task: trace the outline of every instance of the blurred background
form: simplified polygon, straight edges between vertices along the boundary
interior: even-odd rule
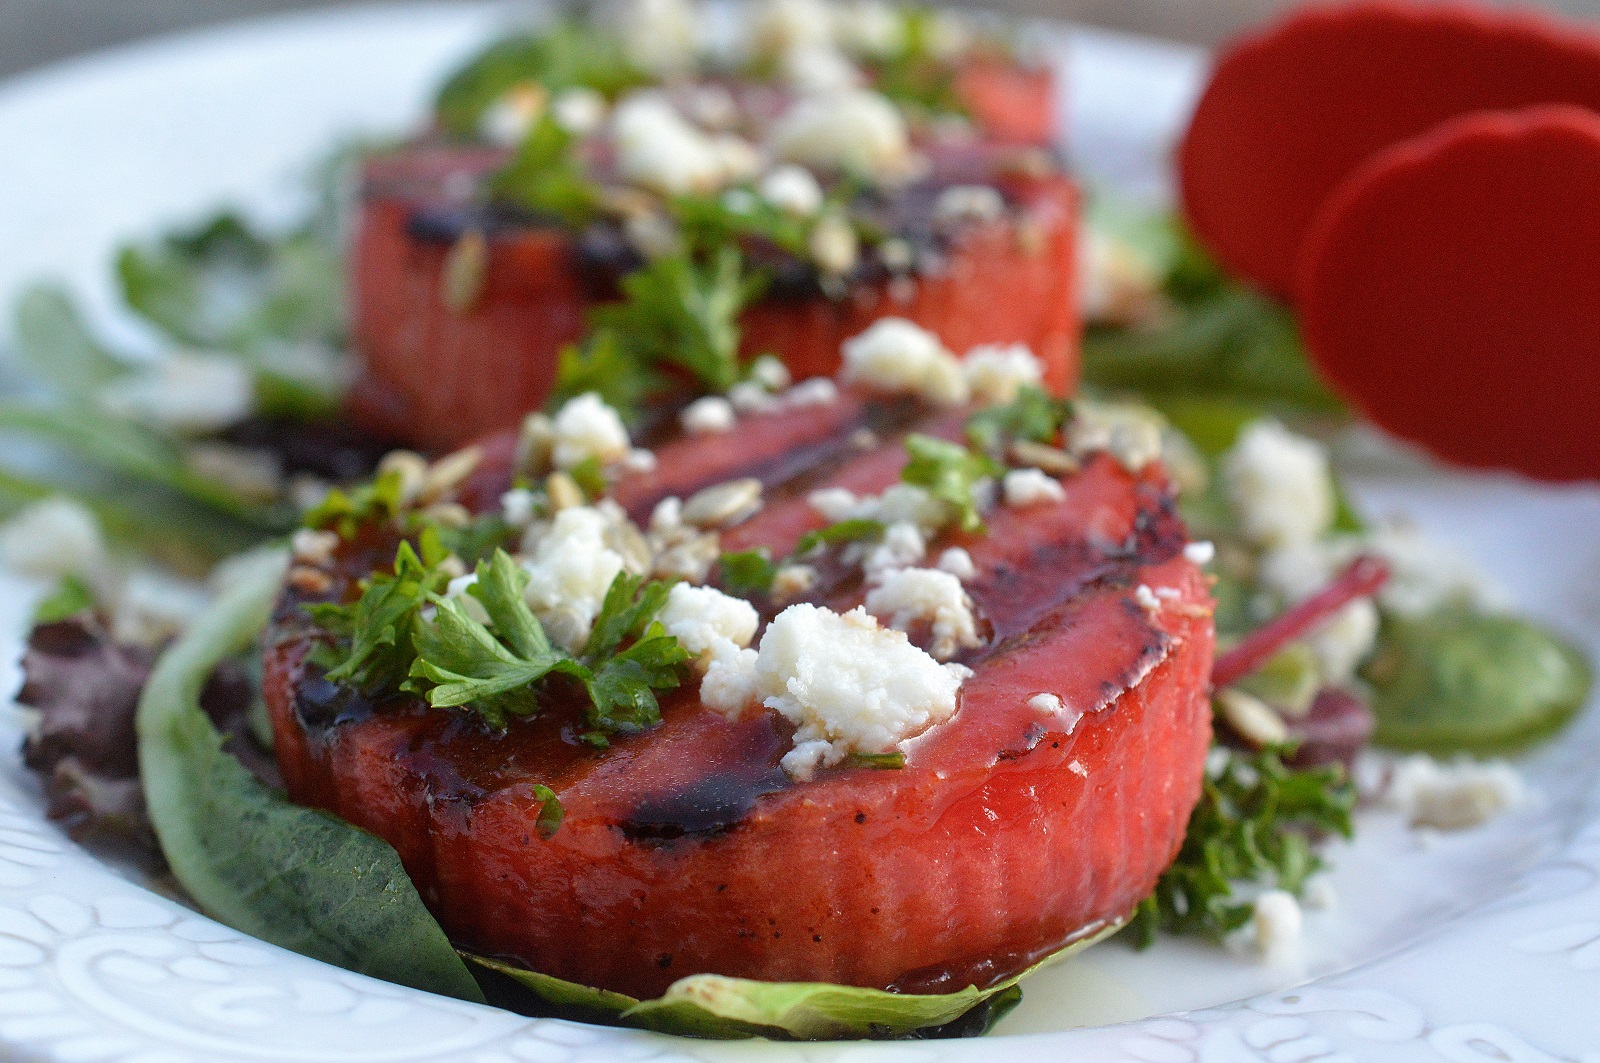
[[[353,0],[0,0],[0,77],[78,53],[153,34],[258,15],[348,4]],[[1286,5],[1287,0],[993,0],[991,6],[1014,12],[1074,18],[1106,26],[1165,36],[1202,44],[1214,42]],[[1542,6],[1593,19],[1600,19],[1600,0],[1542,0]]]

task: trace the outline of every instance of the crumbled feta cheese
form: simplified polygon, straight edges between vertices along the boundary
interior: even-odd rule
[[[860,499],[848,489],[836,487],[813,490],[807,497],[808,506],[830,523],[837,523],[851,518],[860,503]]]
[[[839,391],[837,385],[828,377],[815,377],[796,384],[783,393],[783,399],[786,404],[792,407],[821,406],[831,404],[839,399]]]
[[[652,533],[662,535],[675,533],[683,527],[682,512],[682,500],[674,495],[663,499],[653,508],[649,523],[649,529]]]
[[[750,24],[754,46],[760,52],[772,55],[780,54],[799,47],[831,44],[835,33],[834,10],[826,0],[765,0],[754,14]]]
[[[759,625],[759,615],[749,602],[726,594],[715,588],[679,583],[672,587],[667,600],[657,618],[669,634],[678,640],[689,653],[699,658],[703,666],[709,666],[713,659],[712,649],[723,642],[737,648],[748,647]]]
[[[921,568],[902,568],[887,574],[881,583],[867,593],[865,608],[894,629],[909,632],[917,625],[926,625],[929,630],[928,650],[934,658],[944,661],[964,650],[982,645],[972,603],[957,577],[941,570]]]
[[[761,197],[772,206],[791,214],[802,217],[809,217],[817,213],[823,203],[824,195],[820,184],[812,173],[804,167],[792,164],[786,164],[776,167],[764,176],[757,188]]]
[[[898,54],[905,46],[905,20],[899,11],[881,0],[856,0],[837,9],[835,33],[841,46],[856,54],[876,58],[886,58]]]
[[[115,593],[111,611],[111,634],[117,642],[148,646],[152,646],[181,633],[209,605],[210,597],[204,587],[157,570],[151,569],[132,572]]]
[[[1183,550],[1183,555],[1190,563],[1201,566],[1208,565],[1215,559],[1216,551],[1214,543],[1210,541],[1197,541],[1186,544]]]
[[[870,582],[878,581],[894,571],[920,563],[926,555],[926,544],[922,532],[915,524],[908,522],[897,522],[888,525],[881,541],[868,548],[862,563],[863,570]]]
[[[340,541],[338,535],[331,531],[306,528],[302,528],[295,531],[291,537],[291,550],[293,559],[298,562],[321,566],[330,565]]]
[[[1257,953],[1270,963],[1292,961],[1299,953],[1303,928],[1303,915],[1299,903],[1292,894],[1282,890],[1268,890],[1259,895],[1254,902],[1252,910],[1253,943]]]
[[[900,524],[911,524],[926,535],[939,531],[950,519],[950,506],[920,486],[898,482],[892,484],[879,495],[864,499],[854,516],[877,520],[891,527]]]
[[[1064,706],[1060,697],[1052,693],[1041,693],[1031,697],[1027,703],[1029,707],[1042,714],[1053,715],[1060,712]]]
[[[858,383],[879,392],[912,394],[941,405],[959,405],[969,398],[968,386],[960,364],[934,334],[903,318],[885,317],[842,345],[843,365],[841,376],[846,383]]]
[[[772,130],[772,145],[780,157],[815,168],[844,171],[879,181],[892,180],[909,172],[913,160],[906,122],[894,104],[877,92],[864,89],[848,89],[804,96],[779,119]]]
[[[613,580],[624,568],[624,557],[608,545],[609,519],[594,507],[580,506],[561,510],[533,543],[522,563],[530,577],[524,596],[552,639],[573,653],[580,651]]]
[[[249,368],[238,358],[201,354],[171,355],[152,365],[108,382],[98,392],[98,402],[108,412],[179,432],[200,433],[222,430],[248,418],[255,409],[255,381]]]
[[[720,396],[703,396],[688,404],[681,412],[679,419],[684,431],[691,435],[699,435],[731,432],[735,426],[737,418],[733,406],[727,399]]]
[[[997,220],[1003,216],[1005,209],[1005,202],[999,191],[993,187],[985,185],[956,185],[944,189],[935,200],[934,215],[936,221],[948,224],[967,222],[985,223]]]
[[[764,386],[752,380],[737,382],[727,391],[726,396],[737,412],[743,413],[754,413],[770,411],[776,406],[776,401]]]
[[[605,121],[607,110],[605,98],[598,92],[589,88],[580,87],[565,90],[554,97],[551,107],[551,114],[557,125],[573,136],[583,137],[595,132]]]
[[[632,450],[626,428],[619,414],[595,393],[589,392],[570,399],[562,406],[553,419],[554,442],[552,460],[557,468],[569,469],[592,458],[604,466],[624,461]]]
[[[823,274],[835,277],[843,275],[853,269],[859,260],[859,243],[854,227],[846,216],[836,211],[830,211],[817,221],[808,236],[807,245],[813,262]]]
[[[533,521],[536,498],[532,491],[525,488],[512,488],[501,495],[501,509],[502,515],[507,524],[514,528],[524,528]]]
[[[770,392],[782,391],[790,386],[792,378],[787,366],[778,358],[772,355],[761,355],[750,365],[749,376],[751,381]]]
[[[749,706],[758,700],[760,695],[756,671],[758,656],[757,650],[736,647],[731,641],[724,640],[713,644],[708,655],[700,690],[700,699],[705,706],[734,720]]]
[[[1080,400],[1074,404],[1074,416],[1067,430],[1070,448],[1074,454],[1081,456],[1098,450],[1108,453],[1129,472],[1137,473],[1162,456],[1161,424],[1160,417],[1147,408],[1128,404],[1089,402]]]
[[[971,349],[962,361],[963,374],[974,399],[983,404],[994,405],[1012,402],[1023,386],[1040,386],[1043,379],[1043,366],[1025,344],[985,345]]]
[[[1162,604],[1160,599],[1152,588],[1147,585],[1141,584],[1135,588],[1134,600],[1145,612],[1153,618],[1161,611]]]
[[[783,78],[792,89],[803,94],[819,94],[852,89],[860,85],[864,79],[862,73],[848,57],[832,45],[813,44],[794,48],[784,54],[780,64]]]
[[[490,143],[509,148],[520,143],[543,113],[548,97],[543,87],[531,82],[523,82],[514,85],[494,100],[484,111],[479,121],[479,132]]]
[[[1275,421],[1261,420],[1248,426],[1222,460],[1224,486],[1244,534],[1259,546],[1274,547],[1313,541],[1330,529],[1334,515],[1334,496],[1327,452],[1318,442],[1291,433]]]
[[[1161,271],[1135,252],[1125,243],[1090,226],[1078,246],[1078,298],[1085,320],[1130,326],[1156,321],[1164,309]]]
[[[1059,481],[1038,469],[1014,469],[1005,473],[1002,482],[1002,490],[1006,506],[1017,508],[1024,508],[1042,504],[1063,502],[1067,494]]]
[[[99,524],[93,513],[80,503],[63,497],[51,497],[29,505],[0,527],[0,563],[22,575],[42,579],[57,580],[71,576],[90,583],[98,583],[107,571],[108,555]]]
[[[1407,815],[1412,826],[1451,831],[1472,828],[1521,803],[1525,797],[1525,788],[1520,775],[1506,762],[1497,760],[1481,762],[1465,759],[1442,763],[1420,753],[1400,759],[1394,766],[1384,803]]]
[[[751,669],[755,691],[763,703],[796,725],[795,746],[782,760],[783,768],[796,778],[809,778],[818,767],[840,763],[851,752],[878,753],[890,751],[906,740],[954,714],[961,677],[909,642],[903,633],[882,627],[861,607],[842,615],[807,603],[787,607],[768,626]],[[721,671],[721,661],[713,661],[711,673]]]
[[[629,182],[669,195],[704,193],[720,187],[725,181],[725,165],[715,141],[690,123],[659,93],[646,91],[627,97],[617,105],[612,120],[619,172]]]
[[[774,599],[780,602],[790,601],[808,592],[816,585],[819,575],[816,567],[798,563],[782,564],[775,572],[771,588],[771,594]]]
[[[976,568],[970,553],[962,547],[950,547],[941,553],[936,564],[940,570],[950,573],[963,582],[969,582],[977,576]]]
[[[1385,609],[1407,616],[1419,616],[1454,601],[1493,606],[1500,597],[1473,560],[1450,545],[1427,536],[1413,527],[1387,523],[1359,539],[1343,544],[1343,552],[1351,556],[1360,552],[1371,552],[1383,558],[1390,567],[1390,578],[1379,592],[1378,599]]]
[[[689,0],[624,0],[615,19],[618,35],[628,56],[636,66],[659,78],[671,78],[692,72],[699,50],[698,30],[703,16]]]
[[[1357,668],[1375,648],[1381,618],[1377,606],[1369,598],[1352,602],[1312,632],[1305,640],[1318,663],[1322,678],[1329,683],[1340,683],[1352,679]]]

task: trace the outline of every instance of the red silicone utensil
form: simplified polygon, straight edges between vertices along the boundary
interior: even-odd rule
[[[1340,181],[1374,153],[1460,115],[1481,110],[1509,110],[1542,103],[1570,103],[1600,110],[1600,34],[1539,16],[1511,14],[1467,3],[1419,4],[1380,1],[1305,9],[1263,33],[1243,39],[1221,55],[1180,150],[1182,197],[1188,222],[1207,247],[1229,271],[1280,295],[1290,295],[1300,247],[1319,208]]]
[[[1549,480],[1600,479],[1600,115],[1576,107],[1555,106],[1464,117],[1374,156],[1345,182],[1324,207],[1303,251],[1297,298],[1306,347],[1329,381],[1377,424],[1454,462],[1481,467],[1509,468]]]

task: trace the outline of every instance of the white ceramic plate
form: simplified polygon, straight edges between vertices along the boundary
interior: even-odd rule
[[[1600,793],[1595,786],[1600,714],[1591,710],[1560,742],[1523,765],[1537,795],[1527,807],[1475,832],[1429,839],[1378,813],[1364,817],[1357,843],[1334,852],[1337,907],[1310,914],[1303,962],[1274,969],[1214,948],[1172,942],[1141,954],[1113,942],[1030,981],[1025,1002],[992,1037],[978,1041],[832,1045],[697,1042],[512,1015],[374,982],[248,939],[136,885],[70,842],[43,819],[35,783],[16,761],[17,715],[0,709],[0,1057],[72,1061],[533,1061],[695,1058],[716,1061],[1138,1060],[1159,1063],[1463,1060],[1600,1062]],[[135,338],[137,329],[115,315],[106,266],[114,243],[229,202],[272,216],[293,210],[303,166],[341,135],[402,130],[416,117],[439,74],[506,17],[502,9],[425,4],[279,19],[162,41],[58,66],[0,89],[0,301],[41,274],[67,281],[107,323]],[[1538,488],[1506,478],[1370,473],[1357,479],[1358,498],[1371,510],[1405,513],[1484,561],[1516,603],[1600,652],[1600,490]],[[1085,173],[1130,193],[1161,195],[1167,153],[1203,71],[1199,55],[1152,42],[1044,27],[1040,37],[1063,58],[1073,151]],[[20,640],[34,589],[0,573],[0,692],[15,690]]]

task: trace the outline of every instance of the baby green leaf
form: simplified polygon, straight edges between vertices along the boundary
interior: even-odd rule
[[[222,748],[221,738],[199,705],[199,692],[218,663],[249,645],[265,625],[282,579],[283,559],[280,555],[260,560],[159,659],[141,698],[137,717],[140,771],[150,818],[175,877],[207,913],[243,932],[288,949],[374,977],[467,1000],[483,1001],[477,984],[423,904],[390,845],[326,813],[293,805],[260,783]]]
[[[949,441],[912,432],[906,439],[905,444],[910,460],[901,473],[902,481],[923,487],[933,496],[951,504],[957,513],[957,522],[961,530],[968,532],[980,530],[983,526],[973,491],[980,480],[998,476],[1004,471],[993,459]]]
[[[1071,412],[1070,402],[1053,397],[1037,387],[1024,386],[1013,401],[980,411],[968,419],[966,426],[967,437],[975,447],[988,454],[998,454],[1006,442],[1021,440],[1042,443],[1053,443]]]
[[[15,329],[18,351],[32,373],[65,397],[82,399],[92,395],[97,388],[126,372],[129,365],[100,344],[88,329],[77,308],[63,290],[56,287],[41,285],[27,289],[18,301],[15,313]]]
[[[574,138],[559,125],[550,114],[544,114],[532,127],[519,145],[510,163],[494,177],[491,189],[494,195],[535,213],[556,218],[571,226],[582,227],[594,214],[600,200],[600,188],[585,173],[573,150]]]
[[[848,518],[805,534],[798,542],[794,551],[795,556],[803,556],[822,546],[828,546],[865,539],[881,537],[885,532],[885,525],[880,521],[868,518]]]
[[[769,593],[778,570],[765,547],[754,550],[722,553],[719,560],[720,583],[725,591],[739,597]]]
[[[679,1035],[715,1039],[766,1038],[812,1040],[890,1039],[984,1033],[1022,999],[1018,982],[1036,971],[1062,961],[1113,934],[1121,923],[1091,930],[1027,970],[983,990],[972,985],[947,994],[910,994],[824,983],[779,983],[700,973],[678,980],[659,998],[643,1001],[618,993],[583,986],[482,956],[463,953],[469,961],[516,981],[549,1004],[585,1019]]]

